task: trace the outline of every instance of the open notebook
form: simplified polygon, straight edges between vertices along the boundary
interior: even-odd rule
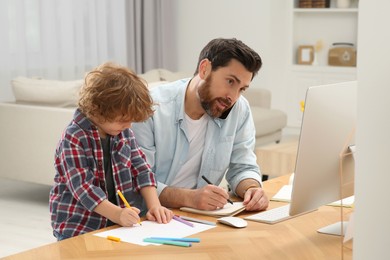
[[[208,211],[206,210],[202,210],[186,207],[181,207],[180,210],[183,211],[188,212],[205,215],[219,217],[228,216],[232,216],[237,214],[245,210],[245,207],[242,202],[234,202],[233,205],[229,203],[226,204],[223,208],[215,210]]]

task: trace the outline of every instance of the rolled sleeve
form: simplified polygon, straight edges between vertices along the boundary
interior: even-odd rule
[[[161,193],[168,185],[167,185],[161,182],[158,182],[157,187],[157,191],[159,197]]]

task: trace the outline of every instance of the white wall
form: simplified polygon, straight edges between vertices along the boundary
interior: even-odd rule
[[[288,28],[286,17],[283,15],[286,5],[284,0],[247,0],[243,1],[231,0],[204,0],[188,1],[176,0],[177,8],[177,34],[178,58],[177,65],[178,69],[188,72],[193,73],[197,64],[198,56],[202,48],[213,38],[222,37],[226,38],[233,37],[241,40],[258,52],[262,58],[264,64],[251,86],[271,89],[273,94],[272,106],[276,108],[284,109],[285,102],[281,81],[284,78],[279,75],[284,72],[287,67],[279,64],[287,62],[284,56],[285,45],[287,41],[287,34],[279,33],[275,35],[274,31],[282,31]],[[279,73],[278,77],[275,73]]]
[[[215,0],[211,1],[207,0],[187,1],[177,0],[177,20],[178,62],[178,67],[183,70],[193,72],[195,69],[200,51],[211,39],[219,37],[235,37],[243,41],[257,51],[263,56],[268,48],[268,42],[262,39],[268,36],[268,32],[269,24],[263,24],[268,21],[269,13],[269,6],[268,1],[248,0],[240,3],[235,0]]]
[[[390,177],[389,149],[390,145],[390,72],[390,32],[385,28],[384,24],[390,24],[390,2],[386,0],[375,1],[365,0],[360,0],[359,14],[358,51],[358,114],[357,139],[357,154],[355,184],[356,203],[355,208],[356,216],[354,246],[354,259],[390,259],[389,239],[390,231],[390,197],[389,193]]]

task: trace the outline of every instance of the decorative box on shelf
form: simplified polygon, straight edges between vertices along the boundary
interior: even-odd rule
[[[328,65],[333,66],[345,66],[356,67],[356,49],[352,43],[333,43],[332,48],[329,49],[328,56]]]
[[[299,0],[298,7],[301,8],[329,8],[330,6],[330,0]]]

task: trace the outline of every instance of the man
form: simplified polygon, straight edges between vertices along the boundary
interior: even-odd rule
[[[193,78],[181,80],[156,87],[151,90],[151,96],[156,104],[154,115],[145,122],[133,124],[133,130],[139,144],[143,150],[158,180],[158,191],[161,204],[167,207],[177,208],[184,206],[207,210],[212,210],[223,207],[227,202],[229,195],[225,190],[217,186],[209,185],[202,179],[202,174],[214,184],[218,185],[226,174],[226,179],[235,194],[242,198],[247,210],[254,211],[267,209],[269,201],[261,187],[261,176],[254,152],[255,140],[255,129],[248,101],[240,94],[248,88],[250,83],[261,67],[262,63],[260,56],[253,50],[237,39],[226,39],[218,38],[209,42],[201,52],[196,70]]]

